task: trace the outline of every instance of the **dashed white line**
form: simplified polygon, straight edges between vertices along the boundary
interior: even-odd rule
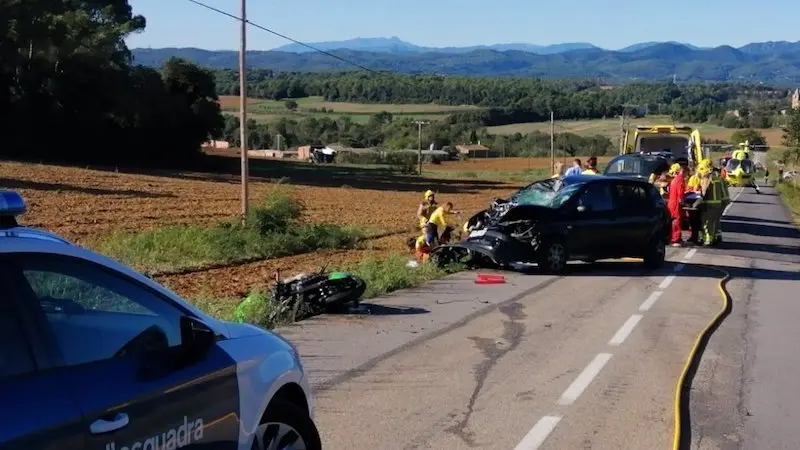
[[[563,393],[558,402],[559,405],[571,405],[585,390],[606,364],[611,358],[613,354],[607,353],[598,354]]]
[[[634,314],[624,323],[611,339],[608,344],[612,346],[617,346],[623,343],[627,337],[631,334],[633,330],[642,318],[643,316],[639,314]]]
[[[741,188],[739,192],[737,194],[731,201],[728,206],[724,209],[722,215],[726,215],[729,210],[738,199],[740,195],[744,192],[744,188]]]
[[[662,290],[667,288],[672,282],[675,278],[675,275],[669,275],[659,284],[658,288]]]
[[[654,291],[640,306],[638,311],[648,311],[655,303],[663,293],[663,291]]]
[[[537,450],[542,445],[549,435],[555,428],[562,418],[561,416],[543,416],[525,436],[515,448],[515,450]]]
[[[565,391],[559,399],[558,404],[564,406],[571,405],[578,399],[613,356],[611,353],[600,353],[592,360]],[[523,438],[515,448],[515,450],[537,450],[544,443],[563,417],[550,415],[541,418]],[[643,318],[643,314],[632,314],[617,331],[608,343],[611,346],[619,346],[629,337],[636,326]],[[653,306],[663,293],[666,288],[673,282],[676,276],[674,274],[665,277],[658,287],[660,290],[654,291],[639,307],[639,312],[646,312]],[[697,253],[697,249],[691,249],[684,255],[683,262],[688,261]],[[685,268],[685,264],[679,263],[673,267],[674,272],[680,272]],[[732,201],[728,208],[736,201],[741,194],[741,190]]]

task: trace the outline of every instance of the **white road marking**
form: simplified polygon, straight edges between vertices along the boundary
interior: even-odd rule
[[[680,272],[681,271],[685,268],[685,264],[681,263],[680,263],[675,266],[674,266],[673,270],[676,272]]]
[[[659,284],[658,288],[663,290],[667,288],[672,282],[675,279],[675,275],[669,275]]]
[[[543,416],[525,436],[515,448],[515,450],[537,450],[542,445],[549,435],[555,428],[562,418],[561,416]]]
[[[648,311],[655,303],[663,293],[663,291],[654,291],[640,306],[638,311]]]
[[[633,330],[642,318],[643,316],[639,314],[634,314],[624,323],[611,339],[608,344],[612,346],[617,346],[623,343],[627,337],[631,334]]]
[[[696,254],[697,250],[698,249],[690,249],[684,257],[683,259],[684,261],[688,261],[690,259]]]
[[[571,405],[585,390],[606,364],[611,358],[613,354],[607,353],[598,354],[563,393],[558,402],[559,405]]]
[[[723,211],[722,216],[726,215],[728,211],[738,199],[740,195],[744,192],[744,188],[740,188],[740,191],[734,197],[729,204]]]

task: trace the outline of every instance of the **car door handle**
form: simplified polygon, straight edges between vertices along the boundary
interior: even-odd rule
[[[99,419],[93,422],[90,426],[90,430],[92,434],[102,434],[112,432],[126,427],[129,423],[129,416],[124,413],[117,413],[113,419],[114,420],[109,420]]]

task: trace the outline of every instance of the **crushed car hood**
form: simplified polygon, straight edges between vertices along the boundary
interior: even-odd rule
[[[495,223],[523,220],[528,220],[535,221],[546,220],[552,217],[554,210],[544,206],[520,204],[509,204],[509,206],[503,210],[497,211],[497,214],[493,218]]]

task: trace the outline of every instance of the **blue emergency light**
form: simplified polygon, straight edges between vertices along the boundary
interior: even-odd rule
[[[18,193],[14,191],[0,190],[0,228],[8,226],[14,226],[16,223],[16,217],[25,213],[26,211],[26,205],[22,196]]]

